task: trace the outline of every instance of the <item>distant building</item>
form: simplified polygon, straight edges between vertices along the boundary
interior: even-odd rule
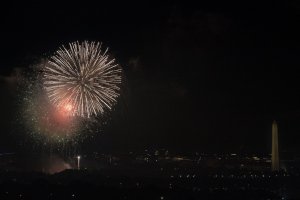
[[[272,160],[271,158],[272,162],[272,171],[278,171],[280,169],[279,162],[279,156],[278,139],[278,129],[276,121],[274,119],[272,126]]]

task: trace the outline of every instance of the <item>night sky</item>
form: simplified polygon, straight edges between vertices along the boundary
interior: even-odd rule
[[[14,136],[14,131],[20,131],[11,123],[15,116],[15,102],[18,97],[16,88],[17,82],[16,76],[44,56],[49,56],[60,46],[76,40],[102,41],[110,50],[124,70],[125,84],[122,96],[117,107],[110,117],[109,123],[95,139],[86,141],[82,148],[86,150],[131,150],[149,148],[166,148],[179,152],[193,151],[216,152],[258,152],[269,153],[271,145],[271,126],[273,119],[277,120],[279,128],[281,151],[300,152],[300,75],[299,42],[300,4],[296,1],[284,1],[277,3],[270,1],[248,1],[244,3],[211,1],[195,4],[177,1],[167,1],[163,3],[147,3],[142,1],[129,3],[112,2],[93,4],[86,2],[67,4],[59,4],[49,1],[48,3],[22,4],[13,4],[1,7],[0,18],[1,31],[0,76],[1,104],[0,151],[14,151],[19,142]]]

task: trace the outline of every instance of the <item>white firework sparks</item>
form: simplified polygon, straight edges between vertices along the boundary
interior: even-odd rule
[[[104,112],[106,108],[111,109],[116,100],[119,95],[122,71],[118,64],[115,64],[115,59],[112,59],[107,55],[108,49],[104,51],[101,50],[101,43],[97,42],[88,42],[86,41],[81,43],[77,42],[70,43],[68,48],[63,46],[50,58],[43,71],[43,84],[50,100],[56,107],[61,108],[73,116],[89,117],[95,114],[95,116]]]

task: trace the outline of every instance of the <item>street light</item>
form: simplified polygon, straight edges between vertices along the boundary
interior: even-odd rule
[[[82,157],[78,156],[77,157],[77,165],[78,171],[80,168],[80,158]]]

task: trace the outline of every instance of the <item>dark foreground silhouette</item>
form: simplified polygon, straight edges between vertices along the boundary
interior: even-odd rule
[[[42,173],[30,172],[12,172],[4,171],[1,173],[0,192],[0,199],[86,199],[152,199],[164,200],[171,199],[177,200],[196,199],[280,199],[299,199],[300,180],[298,174],[294,175],[283,172],[272,173],[270,172],[261,172],[257,173],[249,171],[239,172],[228,171],[224,172],[218,172],[212,175],[204,174],[200,175],[186,174],[173,175],[155,174],[142,174],[127,171],[105,170],[90,171],[84,170],[66,170],[62,172],[52,175]]]

